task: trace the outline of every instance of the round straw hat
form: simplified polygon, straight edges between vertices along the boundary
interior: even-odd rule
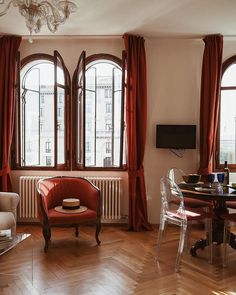
[[[58,212],[63,213],[76,214],[81,213],[87,210],[88,208],[85,206],[80,206],[80,200],[75,198],[66,198],[68,199],[64,199],[61,206],[57,206],[53,209],[56,210]]]

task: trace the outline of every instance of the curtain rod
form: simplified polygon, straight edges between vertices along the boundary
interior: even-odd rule
[[[28,38],[37,39],[72,39],[77,39],[96,38],[100,39],[105,38],[122,38],[122,35],[22,35],[22,39],[30,39]]]
[[[87,39],[91,38],[96,39],[118,39],[123,37],[123,35],[31,35],[33,36],[27,35],[22,35],[22,39],[24,40],[28,40],[30,38],[35,40],[39,39]],[[192,35],[185,36],[181,35],[177,36],[173,35],[167,36],[168,35],[158,36],[147,36],[140,34],[137,35],[141,35],[146,39],[174,39],[179,40],[177,39],[194,40],[201,40],[208,35],[214,35],[212,34],[200,35],[190,36]],[[236,38],[236,35],[223,35],[223,38],[232,39]]]

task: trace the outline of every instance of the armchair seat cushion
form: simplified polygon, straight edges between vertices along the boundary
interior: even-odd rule
[[[16,223],[15,219],[14,214],[11,212],[0,212],[0,230],[11,229],[13,226],[14,228]]]
[[[54,225],[73,224],[78,224],[78,222],[81,223],[89,221],[96,221],[97,214],[96,211],[89,209],[86,210],[86,211],[79,213],[61,213],[53,209],[49,209],[48,214],[49,225]]]

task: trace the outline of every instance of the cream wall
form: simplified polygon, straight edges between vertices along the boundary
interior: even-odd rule
[[[148,102],[147,139],[145,157],[144,161],[146,182],[149,222],[158,224],[159,220],[160,203],[159,182],[161,176],[166,174],[167,170],[172,167],[178,167],[189,173],[197,171],[199,163],[199,119],[200,97],[201,69],[204,44],[202,40],[184,39],[146,39],[147,74]],[[35,40],[33,44],[29,44],[27,40],[23,41],[20,49],[22,58],[33,53],[42,52],[52,54],[54,49],[57,49],[62,56],[69,70],[71,77],[76,66],[78,58],[82,50],[86,50],[87,55],[103,52],[113,54],[120,57],[124,46],[122,37],[118,38],[94,39],[75,39]],[[179,158],[168,150],[160,149],[155,149],[155,128],[157,123],[170,124],[197,124],[197,150],[186,150],[182,158]],[[128,202],[127,179],[126,173],[110,173],[104,172],[105,175],[121,175],[124,179],[124,192],[123,196],[124,202],[122,213],[127,214],[128,210]],[[236,53],[236,40],[225,41],[224,52],[224,58],[228,57]],[[12,174],[15,191],[18,189],[18,181],[19,175],[31,174],[38,175],[38,172],[14,171]],[[59,174],[82,175],[95,174],[91,172],[64,172]],[[52,171],[51,174],[58,174]]]
[[[160,203],[159,181],[161,176],[166,174],[168,169],[172,167],[178,167],[189,173],[197,172],[199,159],[199,113],[200,91],[201,68],[203,49],[203,42],[200,40],[189,40],[177,39],[173,40],[155,39],[150,39],[146,41],[146,49],[148,69],[147,85],[148,93],[148,112],[147,135],[147,141],[145,157],[145,171],[147,191],[149,219],[151,223],[157,223],[159,219]],[[186,150],[182,158],[177,157],[167,149],[155,149],[155,129],[157,123],[166,124],[197,124],[197,150]]]

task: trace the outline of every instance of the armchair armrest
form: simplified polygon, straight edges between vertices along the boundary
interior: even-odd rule
[[[20,198],[18,194],[17,193],[7,192],[0,192],[0,211],[7,212],[12,212],[16,219],[16,211]]]

